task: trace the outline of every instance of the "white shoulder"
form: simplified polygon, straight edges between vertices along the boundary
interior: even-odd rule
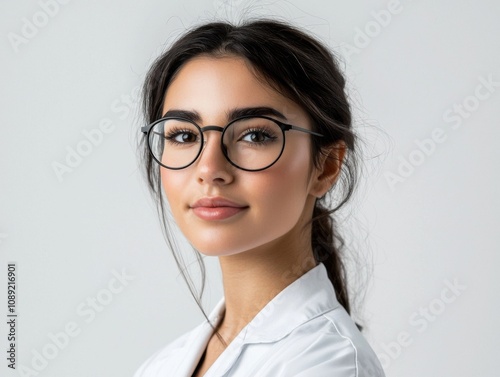
[[[284,361],[274,365],[274,375],[284,377],[385,377],[383,369],[375,353],[343,307],[337,308],[317,317],[297,328],[289,335],[290,339],[286,341],[286,351],[281,355]]]
[[[344,308],[341,306],[323,315],[329,320],[331,327],[331,331],[332,335],[343,339],[346,346],[345,350],[351,360],[350,362],[354,367],[352,376],[359,377],[385,377],[385,374],[378,358],[370,345],[360,331],[352,319]]]

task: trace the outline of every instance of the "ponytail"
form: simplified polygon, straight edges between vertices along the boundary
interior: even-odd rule
[[[351,311],[347,286],[347,275],[345,266],[340,254],[344,248],[345,243],[342,237],[336,232],[335,219],[331,216],[331,212],[324,207],[317,201],[313,211],[311,237],[312,235],[312,247],[315,260],[318,263],[323,263],[326,268],[329,278],[334,288],[337,300],[344,308],[350,316]],[[363,327],[356,322],[357,327],[361,331]]]

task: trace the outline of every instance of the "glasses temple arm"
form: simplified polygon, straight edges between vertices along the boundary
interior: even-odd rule
[[[325,135],[320,134],[310,130],[303,128],[295,126],[289,126],[290,128],[291,129],[303,132],[314,135],[319,137],[323,137]]]

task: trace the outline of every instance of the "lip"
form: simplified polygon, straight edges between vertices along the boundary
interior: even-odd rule
[[[195,215],[204,220],[223,220],[231,217],[246,210],[248,206],[236,203],[229,200],[225,198],[219,197],[206,197],[198,200],[193,204],[190,207],[193,211]]]

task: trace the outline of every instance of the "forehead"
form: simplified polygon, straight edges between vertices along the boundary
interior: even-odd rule
[[[230,109],[242,107],[252,107],[265,106],[274,108],[289,120],[296,119],[305,115],[298,105],[272,88],[256,71],[246,59],[234,56],[215,57],[209,56],[200,56],[190,60],[181,67],[168,87],[163,104],[163,114],[169,110],[176,109],[195,111],[201,114],[202,118],[216,118]]]

